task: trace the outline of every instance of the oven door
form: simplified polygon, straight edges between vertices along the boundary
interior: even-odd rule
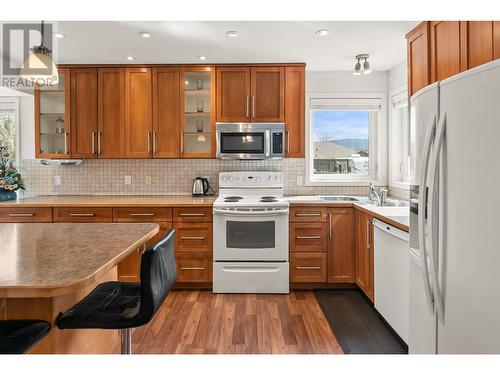
[[[220,210],[214,207],[213,223],[214,259],[216,261],[288,261],[288,208],[271,211],[244,211],[240,212]]]

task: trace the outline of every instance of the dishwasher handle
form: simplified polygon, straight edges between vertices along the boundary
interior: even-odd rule
[[[409,242],[409,235],[408,233],[377,219],[374,219],[373,222],[374,227],[378,228],[380,230],[396,237],[397,238],[406,242]]]

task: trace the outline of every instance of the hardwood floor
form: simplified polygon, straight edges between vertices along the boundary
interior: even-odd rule
[[[267,354],[295,354],[304,353],[317,354],[326,353],[333,354],[343,352],[319,306],[312,291],[298,291],[285,295],[225,294],[213,294],[209,291],[172,291],[151,323],[145,326],[135,329],[133,335],[134,353],[153,354]]]

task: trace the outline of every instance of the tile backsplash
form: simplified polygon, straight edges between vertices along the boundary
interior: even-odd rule
[[[336,195],[340,194],[367,195],[367,187],[321,187],[305,186],[296,182],[305,181],[305,159],[287,159],[276,161],[226,161],[211,159],[194,159],[112,160],[86,160],[79,166],[49,166],[41,165],[39,160],[22,160],[19,165],[27,190],[21,194],[25,197],[37,195],[186,195],[191,194],[192,179],[197,176],[208,176],[213,189],[218,193],[218,173],[225,171],[280,171],[284,173],[284,190],[286,195],[309,194],[325,194]],[[131,176],[131,184],[124,184],[125,176]],[[54,185],[55,176],[60,176],[60,185]]]

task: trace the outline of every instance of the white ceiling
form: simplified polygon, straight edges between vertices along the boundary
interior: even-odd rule
[[[154,22],[59,22],[54,28],[67,36],[63,39],[57,40],[56,49],[57,60],[61,63],[200,63],[197,57],[202,55],[207,57],[206,63],[248,63],[305,62],[309,71],[341,71],[352,70],[355,62],[354,56],[361,53],[369,53],[373,71],[387,71],[405,59],[406,51],[405,34],[419,22],[369,22],[365,21],[297,22],[286,21],[280,22],[184,22],[156,21]],[[314,32],[319,29],[329,29],[329,35],[319,38]],[[239,36],[233,39],[225,35],[228,30],[236,30]],[[150,31],[153,37],[146,39],[137,34],[141,31]],[[126,60],[126,56],[132,56],[136,59],[131,62]]]

